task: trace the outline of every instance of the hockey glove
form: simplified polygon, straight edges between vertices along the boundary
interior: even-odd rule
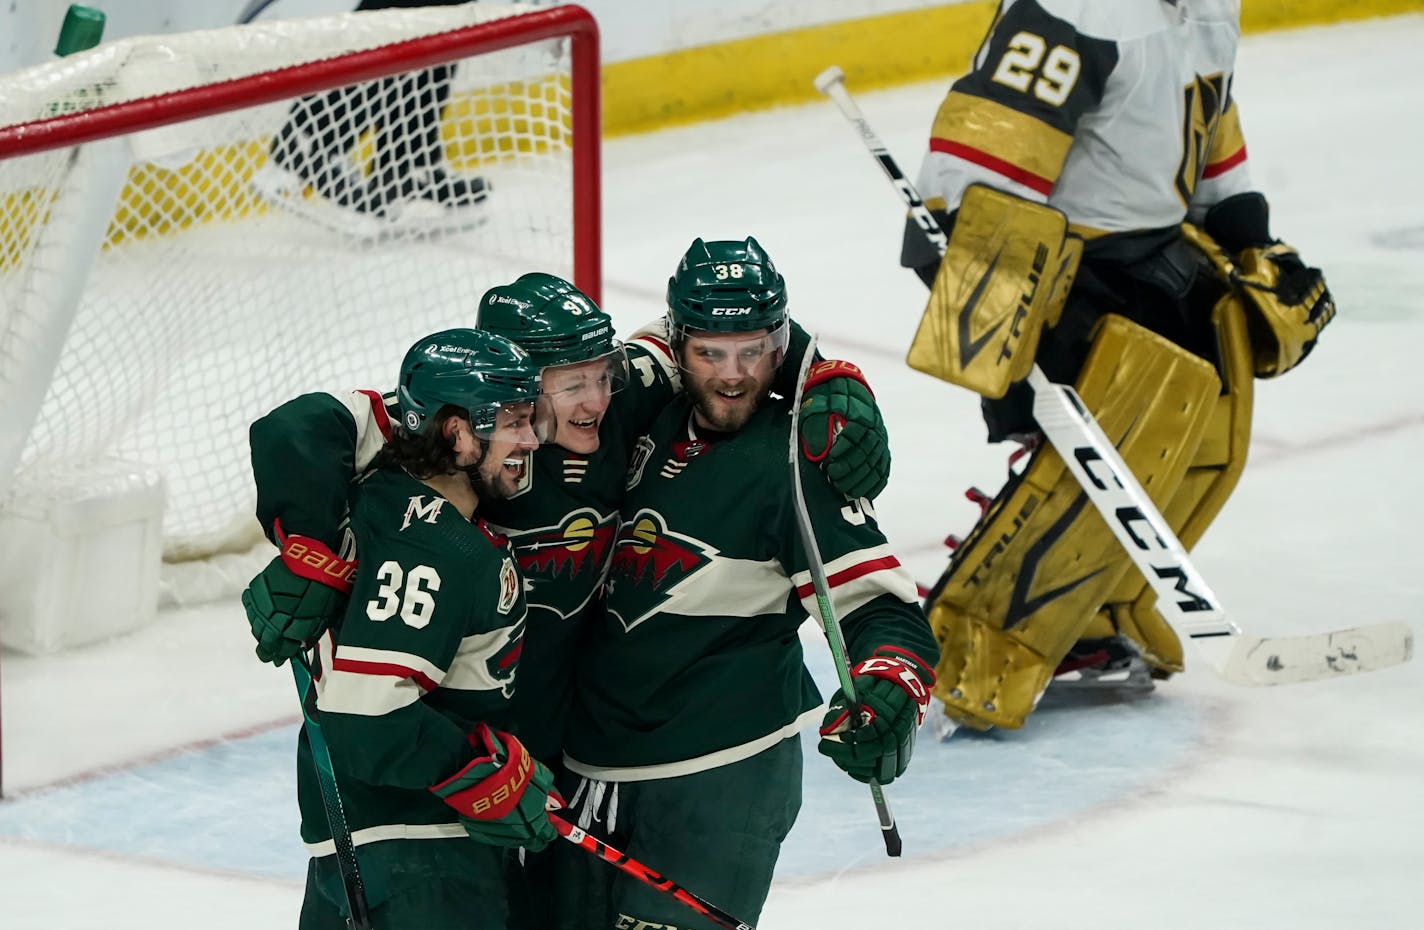
[[[1204,232],[1221,248],[1217,251],[1198,241],[1227,279],[1238,287],[1247,304],[1247,318],[1257,377],[1271,377],[1287,371],[1305,358],[1314,347],[1320,332],[1334,318],[1336,307],[1319,268],[1307,267],[1295,249],[1275,239],[1270,233],[1269,206],[1264,196],[1257,192],[1246,192],[1227,197],[1207,210],[1203,223]],[[1187,237],[1196,239],[1188,228]]]
[[[1283,373],[1301,362],[1313,349],[1321,332],[1335,316],[1336,307],[1320,269],[1306,266],[1297,252],[1286,243],[1276,242],[1266,246],[1247,248],[1236,256],[1237,275],[1234,280],[1240,284],[1254,311],[1247,314],[1256,372],[1259,377],[1269,377]]]
[[[564,806],[563,800],[553,789],[553,776],[549,769],[532,757],[524,745],[513,735],[492,729],[482,722],[467,738],[480,755],[451,777],[431,787],[431,791],[456,810],[467,833],[477,841],[501,847],[522,847],[531,852],[540,851],[559,836],[546,813]]]
[[[808,372],[800,414],[800,431],[803,454],[808,461],[821,464],[833,487],[848,499],[875,498],[888,483],[891,461],[886,427],[873,395],[858,367],[848,362],[829,360],[815,363]]]
[[[935,676],[933,670],[915,655],[897,647],[883,646],[852,669],[851,674],[862,712],[862,721],[857,725],[852,721],[843,690],[837,690],[822,723],[818,750],[857,781],[887,784],[905,772],[910,759],[917,727],[923,722]]]
[[[257,641],[256,654],[263,661],[280,666],[323,632],[343,611],[352,586],[357,563],[340,559],[318,540],[298,535],[284,536],[278,521],[275,531],[281,545],[280,554],[253,579],[241,597],[253,634]]]

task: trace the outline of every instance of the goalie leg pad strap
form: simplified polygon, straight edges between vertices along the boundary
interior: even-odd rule
[[[935,693],[955,721],[978,729],[1021,726],[1061,660],[1133,566],[1056,451],[1042,446],[1024,473],[1003,489],[952,560],[928,614],[941,649]],[[1132,322],[1109,314],[1099,326],[1076,389],[1158,506],[1176,492],[1200,447],[1221,390],[1214,366]]]
[[[1042,328],[1057,322],[1082,253],[1082,240],[1067,234],[1067,220],[1060,211],[981,185],[970,185],[961,201],[946,251],[935,279],[928,304],[906,358],[910,367],[988,397],[1002,397],[1011,384],[1026,377],[1032,366]]]

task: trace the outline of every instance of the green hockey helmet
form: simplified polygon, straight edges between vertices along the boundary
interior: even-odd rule
[[[571,283],[553,274],[533,272],[523,275],[510,284],[491,288],[482,298],[477,316],[477,327],[510,339],[527,352],[541,369],[604,360],[609,364],[608,387],[615,392],[627,383],[627,360],[623,345],[615,336],[613,321],[596,303]]]
[[[496,334],[464,328],[437,332],[420,339],[407,352],[401,366],[397,392],[403,427],[412,435],[422,434],[445,404],[464,408],[475,431],[487,432],[495,429],[498,411],[505,406],[536,402],[539,391],[539,371],[527,353],[512,342]]]
[[[676,348],[690,331],[717,334],[767,330],[778,349],[784,352],[789,333],[788,304],[785,281],[766,252],[753,237],[740,241],[707,241],[697,238],[683,256],[674,275],[669,279],[667,291],[669,334]]]

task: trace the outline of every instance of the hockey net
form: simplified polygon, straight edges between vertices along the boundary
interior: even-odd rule
[[[191,602],[232,593],[270,556],[256,524],[246,434],[248,423],[285,399],[306,391],[391,386],[404,349],[423,333],[472,323],[482,291],[532,269],[567,276],[599,296],[598,65],[596,26],[580,7],[482,3],[439,8],[370,12],[119,41],[0,79],[0,387],[14,416],[0,427],[0,505],[9,515],[35,513],[55,498],[80,499],[81,512],[101,516],[106,498],[162,493],[163,600]]]

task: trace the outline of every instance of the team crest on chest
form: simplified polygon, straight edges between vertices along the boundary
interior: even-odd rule
[[[617,530],[617,513],[601,515],[595,509],[584,507],[569,513],[559,524],[519,533],[512,541],[521,569],[531,585],[539,588],[535,600],[540,606],[558,613],[564,619],[574,616],[588,601],[602,579],[612,551]]]
[[[608,585],[609,612],[629,631],[648,618],[673,596],[678,587],[711,562],[716,550],[701,541],[671,532],[662,516],[654,510],[644,509],[622,525],[615,547]]]

